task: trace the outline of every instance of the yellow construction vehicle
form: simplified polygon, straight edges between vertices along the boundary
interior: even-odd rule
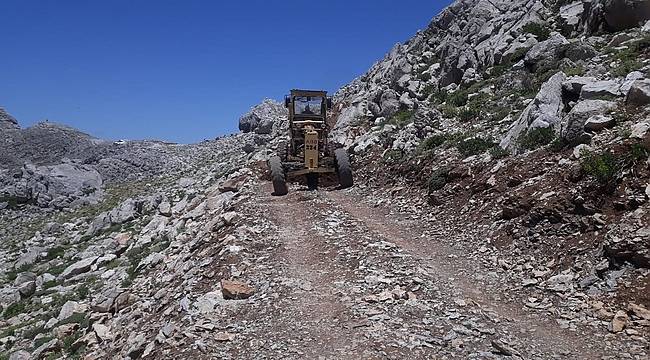
[[[273,157],[269,160],[275,196],[287,195],[288,191],[286,181],[305,175],[308,188],[313,190],[318,187],[319,176],[323,174],[336,173],[338,177],[340,188],[347,188],[353,185],[352,172],[347,152],[343,148],[335,149],[328,143],[329,128],[327,122],[328,110],[332,109],[332,99],[327,97],[327,92],[323,91],[301,90],[293,90],[285,98],[285,105],[289,111],[289,142],[278,150],[278,155]]]

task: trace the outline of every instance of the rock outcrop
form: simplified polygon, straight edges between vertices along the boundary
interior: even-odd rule
[[[0,130],[14,129],[18,129],[19,128],[18,121],[12,116],[8,113],[7,113],[5,109],[1,108],[0,109]]]
[[[566,78],[565,73],[558,73],[550,78],[547,82],[543,84],[539,92],[531,103],[522,113],[518,120],[513,124],[508,132],[501,142],[500,146],[505,149],[516,150],[519,146],[520,138],[525,134],[539,128],[552,128],[554,132],[559,132],[559,128],[561,124],[563,108],[562,95],[562,85]]]
[[[52,207],[60,209],[96,203],[101,197],[103,180],[98,171],[91,167],[73,163],[65,163],[57,165],[37,167],[33,165],[26,165],[21,169],[0,173],[0,202],[4,202],[6,207],[29,203],[42,207]]]
[[[264,135],[278,134],[279,133],[286,129],[288,113],[286,108],[281,104],[273,100],[267,99],[260,104],[256,106],[248,113],[242,116],[239,121],[239,130],[245,133],[253,132],[257,134]]]

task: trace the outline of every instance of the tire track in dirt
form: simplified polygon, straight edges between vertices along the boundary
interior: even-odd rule
[[[559,354],[589,358],[600,358],[604,355],[601,344],[591,341],[589,334],[580,335],[560,328],[554,319],[544,317],[534,313],[527,313],[514,305],[503,302],[499,290],[476,282],[464,273],[468,270],[480,271],[481,265],[472,263],[465,259],[452,248],[441,243],[438,239],[431,241],[421,237],[429,225],[426,221],[416,226],[413,221],[392,215],[388,216],[387,209],[369,207],[360,196],[349,192],[332,191],[324,193],[331,202],[330,206],[335,207],[360,221],[373,233],[397,245],[420,261],[423,266],[433,269],[441,282],[450,281],[455,289],[449,289],[450,296],[453,296],[452,291],[460,291],[465,298],[469,299],[484,311],[495,313],[502,319],[508,320],[500,325],[509,328],[509,333],[514,334],[535,349],[545,354]]]
[[[278,197],[271,196],[271,187],[263,186],[259,194],[261,202],[267,211],[265,216],[277,226],[279,239],[281,246],[271,260],[280,267],[287,278],[296,280],[298,284],[284,296],[282,311],[277,313],[262,335],[280,342],[289,344],[296,351],[296,358],[323,359],[353,359],[364,358],[366,339],[355,329],[350,310],[341,299],[340,290],[336,288],[337,283],[351,281],[354,276],[353,269],[348,268],[334,259],[337,253],[336,244],[329,243],[314,229],[314,225],[323,219],[325,204],[317,199],[318,193],[292,192],[288,196]],[[303,291],[295,292],[298,287]]]

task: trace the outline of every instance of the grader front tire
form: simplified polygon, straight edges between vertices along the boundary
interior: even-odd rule
[[[288,188],[286,182],[285,174],[280,157],[276,156],[269,159],[269,167],[270,167],[273,186],[274,191],[273,194],[275,196],[283,196],[288,194]]]

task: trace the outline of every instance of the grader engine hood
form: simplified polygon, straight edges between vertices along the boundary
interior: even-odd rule
[[[319,167],[319,134],[317,130],[311,129],[305,129],[305,140],[304,155],[305,167],[310,170],[315,169]]]

